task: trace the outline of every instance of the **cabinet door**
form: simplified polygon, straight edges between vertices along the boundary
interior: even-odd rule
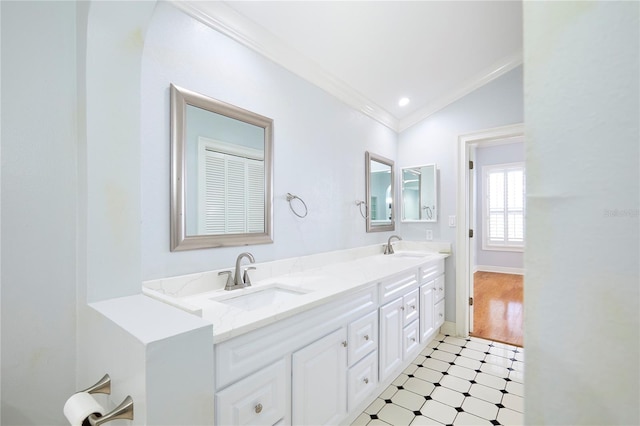
[[[292,423],[298,425],[309,425],[336,424],[347,414],[347,351],[346,330],[342,328],[324,337],[304,348],[294,353],[292,359],[292,373],[293,377],[292,394]]]
[[[434,282],[420,286],[420,340],[424,343],[435,330],[435,320],[434,297],[435,290],[434,289]]]
[[[402,308],[403,306],[403,299],[401,297],[380,308],[380,327],[379,368],[380,372],[379,377],[381,381],[385,380],[391,372],[392,372],[402,363],[403,327],[404,316]]]

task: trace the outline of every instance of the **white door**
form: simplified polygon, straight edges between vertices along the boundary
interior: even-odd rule
[[[293,354],[292,361],[292,374],[293,378],[292,391],[292,423],[296,425],[317,425],[336,424],[347,414],[347,335],[346,330],[342,328],[324,337]]]
[[[403,299],[401,297],[380,308],[380,359],[379,372],[380,381],[385,380],[391,372],[393,372],[402,362],[403,333],[402,333],[404,314],[402,310],[403,304]]]

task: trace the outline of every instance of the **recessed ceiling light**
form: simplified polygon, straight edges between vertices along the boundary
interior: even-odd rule
[[[410,99],[406,97],[404,97],[399,100],[398,105],[401,107],[403,107],[409,104],[410,103]]]

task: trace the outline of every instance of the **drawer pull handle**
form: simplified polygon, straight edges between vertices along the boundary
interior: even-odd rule
[[[342,344],[344,347],[347,347],[348,343],[347,341],[343,341]]]
[[[367,384],[368,384],[369,380],[368,378],[364,378],[364,383]]]
[[[262,404],[258,403],[255,407],[254,410],[256,411],[254,412],[260,414],[263,408]]]
[[[414,342],[417,340],[415,338],[411,338],[411,341]]]
[[[438,315],[441,317],[443,317],[443,314],[441,313]]]
[[[410,307],[414,310],[416,310],[416,307],[417,306],[413,305]]]
[[[369,336],[367,335],[365,335],[364,338],[365,340],[369,340]]]
[[[404,306],[403,306],[400,308],[403,312],[405,310]]]

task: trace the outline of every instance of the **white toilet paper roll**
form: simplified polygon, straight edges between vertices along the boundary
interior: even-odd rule
[[[65,403],[63,411],[66,418],[72,426],[82,426],[85,419],[87,419],[92,414],[96,414],[103,415],[105,412],[103,408],[95,399],[92,395],[86,392],[78,392],[70,397]]]

